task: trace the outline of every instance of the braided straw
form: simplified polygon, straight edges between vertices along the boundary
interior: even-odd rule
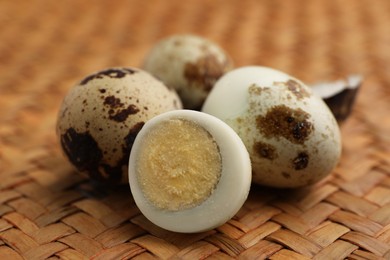
[[[0,259],[125,259],[133,257],[141,259],[163,258],[204,259],[236,258],[249,259],[390,259],[390,96],[390,2],[386,0],[320,0],[310,1],[256,0],[138,1],[134,0],[64,1],[39,0],[35,1],[0,1]],[[77,81],[94,71],[113,66],[140,66],[146,53],[157,40],[175,33],[195,33],[215,41],[231,55],[237,66],[253,64],[269,66],[286,72],[308,83],[337,79],[356,73],[363,75],[364,81],[351,116],[342,126],[343,152],[341,162],[330,176],[314,186],[295,190],[282,190],[253,186],[247,201],[233,219],[215,230],[196,234],[177,234],[160,229],[143,217],[133,202],[128,187],[113,189],[100,186],[77,174],[61,153],[54,131],[57,113],[62,98]]]

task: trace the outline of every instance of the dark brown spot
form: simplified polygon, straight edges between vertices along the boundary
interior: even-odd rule
[[[273,107],[269,110],[265,116],[258,116],[256,119],[258,129],[262,133],[267,137],[277,137],[275,138],[283,137],[291,142],[299,144],[303,144],[312,132],[314,128],[312,124],[308,120],[310,115],[301,109],[293,109],[288,107],[284,105],[279,105]]]
[[[124,105],[119,98],[117,98],[114,96],[109,96],[105,97],[104,101],[104,105],[108,105],[109,107],[114,108],[123,107]]]
[[[99,92],[103,94],[106,93],[106,89],[99,89]]]
[[[80,85],[84,85],[88,83],[88,82],[97,78],[103,78],[101,77],[100,76],[96,74],[91,74],[93,75],[88,76],[82,80],[79,84]]]
[[[297,157],[293,159],[293,166],[295,170],[301,170],[306,168],[308,164],[309,160],[309,157],[307,153],[305,152],[300,152],[297,156]]]
[[[137,136],[139,131],[141,131],[142,127],[144,126],[145,122],[138,122],[131,128],[129,132],[125,138],[126,147],[128,147],[125,149],[131,149],[131,148],[133,145],[134,141]]]
[[[264,158],[271,160],[277,158],[277,155],[275,147],[269,144],[262,142],[256,142],[253,147],[254,150],[259,157]]]
[[[282,172],[282,176],[287,179],[291,178],[291,175],[290,174],[286,172]]]
[[[121,68],[115,69],[117,68],[112,68],[110,69],[104,70],[91,75],[85,78],[78,84],[83,85],[84,85],[88,83],[90,81],[96,79],[100,79],[105,77],[116,78],[122,78],[126,76],[127,75],[135,73],[137,71],[127,68]]]
[[[144,126],[145,122],[138,122],[131,128],[128,134],[125,138],[125,145],[123,146],[123,150],[124,154],[128,153],[129,155],[135,139],[139,132],[142,128]]]
[[[114,113],[115,111],[114,110],[110,110],[109,113],[109,119],[119,122],[124,122],[127,118],[130,115],[138,113],[140,110],[134,105],[129,105],[127,108],[123,109],[120,110],[115,113]]]
[[[218,79],[228,70],[229,62],[220,63],[215,56],[216,55],[208,54],[198,59],[195,63],[187,63],[185,66],[184,77],[190,82],[200,85],[206,91],[210,91],[213,86]]]
[[[90,134],[89,132],[80,133],[76,132],[74,128],[69,128],[61,137],[61,145],[66,155],[76,168],[81,171],[87,171],[89,172],[94,170],[100,162],[102,158],[102,152],[94,138]]]
[[[309,92],[298,82],[294,80],[288,80],[286,83],[288,90],[290,90],[297,98],[298,99],[302,99],[310,96]]]
[[[88,173],[92,179],[99,181],[105,184],[117,184],[121,181],[123,172],[127,166],[129,156],[131,147],[129,149],[126,141],[123,149],[124,153],[122,157],[115,166],[111,166],[104,162],[104,155],[108,151],[102,151],[95,140],[88,131],[81,133],[76,132],[74,128],[69,128],[61,137],[61,144],[66,155],[72,163],[79,171]]]
[[[132,71],[130,72],[123,69],[109,69],[102,71],[98,73],[97,74],[101,76],[106,76],[112,78],[122,78],[126,76],[127,74],[131,74],[134,72]]]

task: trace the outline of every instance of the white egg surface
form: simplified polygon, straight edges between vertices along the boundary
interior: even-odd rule
[[[199,36],[187,34],[173,35],[163,39],[156,43],[146,57],[144,65],[144,69],[159,78],[167,85],[174,88],[178,93],[183,103],[184,108],[193,109],[200,109],[207,95],[217,80],[225,73],[233,68],[232,60],[220,46],[209,40]]]
[[[181,102],[174,90],[166,87],[163,83],[144,71],[133,68],[110,68],[95,73],[88,76],[71,89],[64,99],[58,115],[57,126],[57,132],[63,151],[71,163],[81,172],[87,173],[93,179],[107,183],[127,183],[127,165],[129,156],[135,137],[146,122],[155,116],[164,112],[181,108]]]
[[[148,121],[136,137],[129,161],[129,183],[134,200],[141,211],[151,222],[165,229],[177,232],[189,233],[209,230],[223,224],[233,217],[242,206],[248,195],[251,182],[251,165],[249,155],[241,139],[228,125],[219,119],[210,115],[196,111],[188,110],[177,110],[164,113]]]
[[[322,99],[312,94],[311,89],[300,81],[282,72],[269,68],[257,66],[249,66],[236,69],[226,74],[218,81],[206,100],[202,110],[221,119],[231,126],[238,134],[245,144],[251,157],[253,173],[253,182],[258,184],[276,187],[297,187],[313,184],[330,174],[338,162],[341,154],[341,138],[338,125],[333,115]]]

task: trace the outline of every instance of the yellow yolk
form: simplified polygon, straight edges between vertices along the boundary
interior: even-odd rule
[[[206,200],[213,192],[220,178],[222,169],[222,160],[218,145],[208,131],[202,127],[191,121],[183,119],[171,119],[160,123],[150,130],[145,141],[141,146],[139,156],[137,160],[137,179],[145,196],[155,207],[171,211],[176,211],[196,207]]]

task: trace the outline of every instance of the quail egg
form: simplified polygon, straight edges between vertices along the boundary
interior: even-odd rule
[[[166,85],[175,88],[182,101],[184,108],[193,109],[200,109],[207,95],[219,77],[228,71],[233,68],[232,60],[223,49],[213,42],[200,36],[183,34],[185,35],[174,35],[161,40],[155,45],[145,59],[144,69],[163,81]]]
[[[257,66],[249,66],[236,69],[226,74],[218,80],[205,102],[202,111],[222,119],[236,131],[243,141],[251,157],[253,173],[253,182],[262,185],[287,188],[309,185],[317,182],[332,172],[339,160],[341,152],[341,139],[339,127],[333,115],[321,98],[312,94],[311,89],[299,80],[279,71],[270,68]]]
[[[227,124],[215,117],[198,111],[188,110],[177,110],[160,114],[147,122],[138,134],[135,140],[129,161],[129,181],[134,200],[141,211],[151,222],[165,229],[178,232],[188,233],[204,231],[220,226],[234,216],[241,207],[247,198],[251,182],[251,165],[249,155],[241,139]]]
[[[109,68],[88,76],[71,89],[64,99],[59,111],[56,130],[63,150],[70,162],[81,172],[88,173],[90,177],[96,180],[114,184],[127,182],[128,159],[135,138],[145,123],[155,116],[164,112],[182,108],[181,101],[173,89],[169,89],[161,82],[146,72],[135,68]]]

